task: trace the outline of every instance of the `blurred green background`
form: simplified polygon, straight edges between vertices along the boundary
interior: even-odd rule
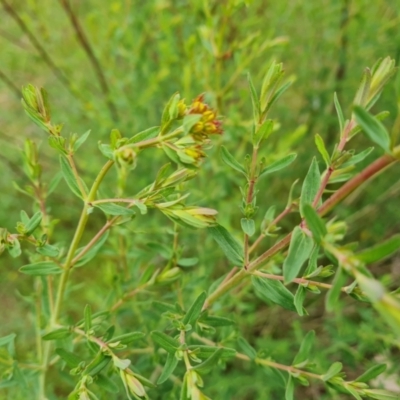
[[[261,152],[270,161],[291,151],[300,153],[292,167],[260,182],[258,225],[269,205],[284,206],[291,183],[298,178],[303,179],[312,157],[317,154],[313,138],[319,132],[331,151],[338,134],[338,125],[333,104],[333,92],[337,93],[347,116],[363,70],[381,57],[390,56],[400,62],[400,0],[247,1],[235,0],[208,1],[152,0],[97,1],[1,0],[0,49],[0,226],[13,230],[22,208],[32,214],[32,201],[16,191],[13,181],[22,187],[27,183],[22,170],[21,151],[25,139],[30,138],[39,144],[45,180],[53,179],[58,170],[58,161],[45,136],[24,114],[20,100],[20,88],[29,83],[47,88],[55,122],[64,124],[64,133],[92,131],[90,139],[79,151],[75,161],[88,184],[105,161],[97,147],[97,141],[107,142],[110,130],[117,127],[127,138],[150,126],[158,125],[164,105],[173,93],[178,91],[189,101],[202,92],[224,117],[224,135],[213,139],[214,145],[198,177],[187,184],[191,203],[219,209],[219,222],[240,234],[240,186],[244,183],[224,165],[217,154],[222,143],[241,161],[248,152],[252,113],[246,73],[250,71],[257,88],[271,60],[283,62],[287,74],[296,81],[274,108],[271,115],[281,126]],[[323,367],[333,360],[343,361],[350,376],[356,374],[358,364],[367,365],[377,354],[385,358],[393,355],[392,346],[396,347],[374,312],[353,300],[343,299],[346,307],[325,319],[322,296],[310,298],[310,316],[299,321],[297,316],[273,307],[266,310],[244,292],[244,302],[233,302],[222,311],[237,316],[241,333],[258,348],[264,348],[282,362],[291,362],[291,353],[308,329],[317,329]],[[120,260],[115,260],[121,234],[129,251],[127,260],[134,269],[146,256],[146,243],[153,241],[169,246],[172,237],[164,234],[173,227],[169,220],[153,212],[118,231],[100,260],[72,277],[75,282],[83,280],[85,286],[67,306],[70,319],[80,318],[83,302],[102,305],[107,294],[115,288]],[[400,166],[395,166],[349,198],[337,210],[338,216],[349,219],[348,241],[360,240],[363,248],[399,231],[400,226]],[[18,273],[17,268],[27,261],[3,255],[0,262],[0,335],[15,331],[21,332],[20,346],[29,354],[32,350],[25,314],[30,310],[18,294],[30,294],[32,279]],[[207,387],[211,397],[228,399],[281,398],[272,374],[236,363],[220,375],[230,378],[210,378]],[[183,229],[180,238],[186,255],[199,257],[196,286],[187,276],[184,295],[191,299],[191,290],[200,291],[208,287],[209,278],[219,277],[230,268],[222,255],[205,233]],[[51,216],[60,220],[55,230],[54,240],[69,243],[80,211],[79,203],[62,181],[48,203]],[[156,172],[167,160],[160,149],[143,153],[128,182],[126,193],[131,196],[154,179]],[[385,123],[395,137],[400,132],[398,105],[400,101],[400,81],[398,77],[389,84],[373,111],[387,110],[391,112]],[[400,277],[398,258],[376,267],[377,274],[395,286]],[[303,389],[302,399],[337,398],[317,386]],[[100,214],[90,220],[87,240],[105,220]],[[371,145],[365,138],[357,137],[348,147],[361,150]],[[111,173],[103,193],[112,193],[115,177]],[[290,215],[283,228],[291,228],[297,217]],[[363,165],[377,157],[381,152],[376,148]],[[144,295],[137,307],[150,307]],[[268,246],[267,239],[260,250]]]

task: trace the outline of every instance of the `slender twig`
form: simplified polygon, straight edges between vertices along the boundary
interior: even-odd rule
[[[387,167],[394,164],[400,156],[400,146],[398,146],[393,150],[392,155],[385,154],[347,182],[339,189],[327,200],[323,203],[321,207],[317,210],[318,214],[322,216],[326,214],[346,197],[354,190],[373,176],[381,172]],[[238,284],[249,275],[244,269],[242,269],[230,279],[219,286],[207,299],[203,307],[203,310],[207,308],[220,297]],[[290,233],[249,264],[248,269],[249,272],[254,271],[260,267],[263,263],[284,248],[289,245],[292,233]]]
[[[309,280],[304,278],[295,278],[292,282],[296,283],[300,285],[304,284],[305,285],[312,285],[329,290],[330,288],[331,290],[332,286],[333,285],[325,283],[316,281]],[[255,271],[251,274],[258,276],[268,279],[274,280],[283,281],[285,280],[284,276],[270,274],[264,273],[260,271]],[[347,287],[342,287],[340,290],[345,293],[347,293]]]
[[[6,12],[12,17],[22,30],[27,36],[31,43],[35,48],[38,52],[45,63],[46,63],[57,78],[74,96],[76,95],[73,91],[71,87],[70,81],[66,77],[62,71],[56,65],[50,56],[38,40],[35,35],[28,27],[18,14],[14,8],[4,0],[0,0]]]
[[[81,26],[81,25],[68,0],[59,0],[71,23],[74,29],[76,36],[78,40],[85,52],[91,63],[96,75],[102,90],[107,106],[114,121],[118,121],[118,114],[117,109],[114,103],[111,98],[109,87],[102,68],[99,61],[94,52],[84,31]]]

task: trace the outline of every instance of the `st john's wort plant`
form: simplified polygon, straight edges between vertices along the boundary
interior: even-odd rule
[[[36,213],[21,212],[15,231],[1,230],[0,249],[15,258],[24,253],[30,261],[18,271],[32,277],[33,294],[25,297],[35,316],[36,350],[22,355],[15,347],[16,332],[0,338],[2,377],[1,386],[10,392],[41,399],[65,398],[67,392],[70,399],[127,398],[131,399],[158,398],[202,399],[223,398],[228,392],[213,381],[213,375],[229,377],[240,364],[275,372],[281,384],[263,383],[280,387],[278,396],[293,399],[296,386],[319,385],[329,393],[344,393],[355,398],[394,399],[399,395],[383,389],[370,387],[369,382],[385,371],[386,365],[377,363],[354,379],[348,380],[339,359],[323,370],[314,360],[312,350],[317,337],[313,329],[305,335],[298,351],[288,364],[277,362],[263,350],[254,348],[245,337],[229,305],[232,292],[239,302],[244,289],[247,294],[251,285],[251,302],[264,301],[266,309],[282,307],[304,318],[307,314],[307,297],[325,298],[326,310],[333,310],[341,294],[369,304],[386,323],[387,331],[400,335],[400,302],[397,291],[391,292],[367,269],[370,264],[389,256],[400,247],[400,234],[361,251],[352,244],[342,244],[347,224],[331,213],[335,206],[362,184],[395,162],[400,157],[400,147],[395,147],[381,121],[388,113],[371,114],[371,110],[395,70],[393,60],[386,58],[366,69],[348,115],[343,111],[335,94],[333,101],[337,111],[339,132],[337,144],[329,151],[320,135],[315,135],[315,143],[324,167],[313,156],[298,197],[296,182],[289,188],[287,206],[282,210],[262,204],[258,184],[262,177],[290,167],[296,158],[296,153],[284,154],[271,162],[262,154],[278,123],[270,116],[273,105],[290,86],[281,64],[273,63],[268,69],[258,91],[248,75],[249,91],[253,109],[251,136],[252,152],[242,161],[233,156],[233,142],[220,149],[221,158],[241,180],[241,216],[232,215],[241,231],[225,228],[217,223],[217,210],[189,203],[185,182],[204,172],[207,150],[214,138],[224,133],[220,118],[201,94],[189,104],[177,94],[173,95],[163,111],[160,124],[128,137],[113,129],[108,143],[98,143],[106,161],[90,187],[77,165],[91,133],[65,135],[62,125],[53,122],[46,92],[31,85],[23,88],[23,105],[28,116],[48,134],[48,142],[58,156],[61,174],[50,183],[44,182],[36,143],[28,139],[25,143],[23,167],[30,184],[18,189],[33,199]],[[79,318],[69,313],[69,304],[75,293],[69,289],[75,270],[98,258],[121,228],[140,218],[154,218],[154,210],[172,221],[172,247],[152,246],[168,262],[150,263],[140,259],[132,280],[120,280],[115,294],[105,299],[105,309],[96,304],[82,306]],[[197,258],[183,257],[178,234],[180,226],[206,230],[206,234],[214,239],[231,265],[231,271],[206,283],[195,274]],[[72,240],[66,245],[55,240],[56,221],[47,207],[48,196],[56,189],[61,176],[83,206]],[[170,160],[153,178],[153,182],[130,196],[126,195],[126,181],[131,179],[143,153],[161,149]],[[349,147],[350,140],[361,131],[385,153],[357,174],[354,167],[374,151],[372,147],[357,153]],[[104,219],[104,224],[89,240],[83,239],[90,218]],[[281,235],[281,222],[288,214],[297,215],[298,222],[291,231]],[[112,196],[102,189],[104,179],[113,168],[116,174]],[[134,313],[127,327],[121,310],[127,307]],[[267,237],[273,244],[267,250],[259,251]],[[259,213],[266,213],[259,228],[255,222]],[[144,293],[147,302],[137,300]],[[191,274],[182,271],[192,266]]]

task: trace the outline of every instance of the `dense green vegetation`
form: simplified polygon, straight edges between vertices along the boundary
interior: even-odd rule
[[[2,7],[0,83],[0,253],[0,399],[115,399],[136,398],[165,399],[399,399],[398,357],[400,328],[399,269],[399,192],[400,77],[393,66],[400,62],[400,1],[341,0],[268,2],[260,0],[188,1],[23,1],[0,0]],[[282,96],[268,108],[277,93]]]

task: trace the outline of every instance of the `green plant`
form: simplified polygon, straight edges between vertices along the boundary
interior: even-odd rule
[[[235,398],[231,389],[219,386],[218,377],[230,378],[238,362],[247,362],[252,371],[260,369],[282,380],[282,384],[266,384],[254,394],[262,399],[262,392],[293,399],[295,386],[322,383],[333,392],[344,393],[357,398],[391,399],[399,396],[386,390],[370,388],[368,382],[385,371],[385,365],[377,363],[355,379],[347,380],[338,360],[325,368],[314,363],[311,353],[316,337],[314,329],[303,335],[298,352],[288,364],[280,364],[264,351],[255,349],[245,337],[245,325],[239,318],[240,309],[231,307],[237,298],[244,311],[248,306],[255,316],[260,310],[282,307],[303,317],[307,316],[305,301],[308,294],[318,295],[327,288],[325,307],[334,312],[341,292],[374,308],[397,336],[400,332],[400,301],[396,291],[391,292],[366,269],[368,265],[391,255],[400,247],[400,236],[395,235],[371,248],[358,252],[353,243],[341,244],[346,232],[346,222],[337,218],[323,219],[343,198],[400,158],[400,147],[395,147],[381,121],[388,114],[384,112],[374,116],[369,113],[395,69],[393,60],[385,58],[366,71],[354,99],[350,117],[346,120],[336,95],[334,101],[339,123],[339,140],[330,154],[321,136],[315,135],[315,144],[326,167],[322,174],[317,159],[313,158],[298,195],[295,181],[290,188],[286,207],[277,216],[275,206],[266,209],[258,237],[252,241],[257,230],[255,218],[259,210],[261,191],[257,188],[261,178],[290,166],[296,159],[296,153],[280,154],[272,163],[261,153],[276,129],[277,122],[270,118],[271,108],[292,82],[284,80],[283,64],[272,63],[266,72],[259,92],[248,75],[253,115],[252,129],[247,133],[253,150],[241,163],[231,153],[229,144],[221,149],[221,160],[243,178],[241,218],[235,212],[232,217],[242,229],[226,228],[216,222],[216,210],[188,203],[186,182],[207,171],[204,160],[211,136],[222,134],[222,127],[216,111],[206,103],[203,94],[188,104],[177,93],[171,97],[162,114],[160,125],[144,130],[129,138],[113,128],[108,145],[99,141],[99,150],[107,160],[88,189],[75,161],[84,151],[89,134],[64,136],[62,125],[53,123],[46,92],[31,85],[23,88],[23,105],[28,116],[49,135],[49,144],[59,155],[61,173],[48,184],[43,181],[37,148],[32,140],[25,141],[24,170],[30,185],[19,189],[33,199],[35,212],[31,217],[23,210],[14,233],[2,228],[0,247],[15,258],[26,252],[30,262],[20,268],[20,272],[33,277],[34,294],[24,297],[35,312],[36,353],[22,356],[16,352],[13,333],[1,338],[1,362],[5,375],[1,386],[22,392],[30,390],[39,399],[69,395],[69,399],[94,399],[98,396],[129,398],[179,398],[184,399]],[[83,206],[72,241],[66,244],[56,240],[56,220],[49,211],[47,200],[62,178]],[[75,293],[70,286],[74,270],[95,263],[101,274],[112,273],[112,289],[99,285],[104,303],[92,302],[71,312],[68,306]],[[196,270],[198,255],[179,244],[185,235],[192,235],[187,228],[205,229],[207,236],[213,238],[233,268],[219,276],[214,276],[213,256],[208,258],[206,268]],[[147,149],[161,149],[171,161],[159,169],[152,183],[128,195],[127,186]],[[172,236],[169,240],[136,245],[136,237],[127,243],[132,226],[154,216],[153,210],[161,213],[173,222],[167,232],[156,223],[154,232]],[[357,153],[344,147],[361,131],[386,153],[355,175],[355,165],[371,154],[372,147]],[[280,223],[289,214],[297,215],[292,228],[287,235],[280,236]],[[94,235],[84,236],[90,221],[103,218],[107,219]],[[268,249],[255,256],[265,238],[277,238]],[[114,167],[116,173],[110,189],[101,185]],[[91,281],[89,275],[78,289],[90,294],[85,288]],[[208,385],[210,371],[217,375],[212,384]],[[104,271],[100,261],[108,256],[109,260]],[[217,107],[222,108],[222,98],[216,98]],[[324,200],[324,193],[333,193]],[[324,281],[334,275],[331,283]]]

